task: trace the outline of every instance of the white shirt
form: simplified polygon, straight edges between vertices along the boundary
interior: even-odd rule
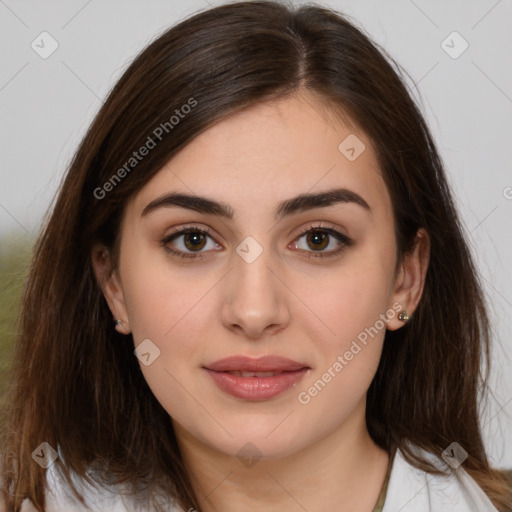
[[[499,512],[473,478],[463,469],[463,464],[453,471],[447,476],[433,475],[412,466],[405,460],[400,451],[396,452],[392,466],[383,512]],[[445,470],[449,467],[443,459],[420,451],[440,469]]]
[[[499,512],[475,481],[461,466],[446,476],[430,474],[411,466],[398,450],[393,460],[383,512]],[[50,465],[47,475],[50,491],[47,495],[47,512],[88,512],[92,511],[105,512],[134,512],[135,508],[130,508],[129,497],[124,500],[120,492],[103,488],[94,490],[80,483],[79,489],[88,503],[92,503],[91,509],[86,509],[70,496],[66,496],[62,482],[57,478],[57,474]],[[425,454],[439,469],[445,469],[449,466],[442,459],[431,454]],[[36,511],[26,499],[21,510],[25,512]],[[181,507],[169,505],[169,512],[185,512]]]

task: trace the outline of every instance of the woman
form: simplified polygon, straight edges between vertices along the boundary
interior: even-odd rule
[[[241,2],[209,9],[169,29],[138,56],[111,92],[78,149],[38,243],[23,300],[14,369],[2,477],[6,510],[99,510],[236,510],[441,511],[505,510],[511,499],[503,475],[490,467],[480,433],[477,402],[487,383],[479,368],[489,357],[488,323],[481,290],[437,151],[424,121],[399,75],[374,44],[340,14],[315,6],[296,8],[273,2]]]

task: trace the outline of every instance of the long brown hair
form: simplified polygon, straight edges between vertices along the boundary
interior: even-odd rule
[[[393,60],[346,18],[332,10],[312,5],[295,7],[281,2],[256,1],[227,4],[193,15],[162,34],[135,59],[107,97],[72,160],[51,212],[36,244],[22,302],[9,399],[8,426],[2,448],[3,493],[9,510],[18,511],[24,497],[30,498],[39,511],[44,511],[45,471],[31,459],[31,453],[43,440],[58,448],[61,456],[55,463],[73,489],[72,472],[87,480],[93,467],[97,483],[127,483],[138,496],[155,493],[174,497],[183,508],[201,510],[176,442],[170,417],[152,394],[133,354],[133,342],[114,331],[111,314],[93,273],[90,248],[99,241],[116,253],[121,215],[128,200],[192,139],[223,119],[264,101],[283,98],[303,88],[325,100],[334,112],[347,113],[372,140],[393,203],[398,255],[402,256],[413,247],[418,228],[425,228],[431,239],[431,257],[422,299],[408,326],[386,334],[380,365],[368,392],[366,420],[370,435],[380,447],[390,451],[400,447],[413,464],[434,473],[436,469],[410,449],[411,444],[438,455],[455,440],[470,454],[464,466],[500,510],[512,502],[505,478],[488,464],[479,424],[479,402],[486,388],[489,360],[489,326],[481,286],[461,227],[439,155],[424,120]],[[131,161],[132,153],[150,141],[155,143],[143,158]]]

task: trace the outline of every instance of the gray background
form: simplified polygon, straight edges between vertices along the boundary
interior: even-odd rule
[[[447,1],[405,0],[332,0],[320,4],[335,8],[351,16],[408,71],[410,84],[428,120],[444,160],[491,305],[495,327],[491,382],[493,393],[482,415],[484,435],[494,465],[512,467],[512,374],[511,370],[512,294],[512,250],[510,222],[512,211],[512,124],[512,36],[512,0],[455,0]],[[0,0],[0,142],[0,236],[9,234],[19,238],[37,233],[43,216],[50,204],[73,152],[106,95],[132,58],[149,42],[166,28],[194,12],[219,3],[205,0],[177,1],[110,1],[90,0],[70,1]],[[45,30],[60,45],[53,54],[44,60],[31,47],[32,41],[42,46],[40,35]],[[445,49],[456,55],[463,47],[466,40],[469,48],[457,58],[452,58]],[[450,322],[450,310],[446,312],[439,322]],[[449,35],[457,31],[463,39]],[[47,38],[44,44],[48,50],[50,42]]]

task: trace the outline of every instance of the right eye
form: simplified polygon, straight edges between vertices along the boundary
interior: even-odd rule
[[[196,226],[189,226],[170,235],[161,240],[161,244],[167,252],[180,258],[199,258],[204,257],[204,253],[203,249],[207,248],[209,238],[211,240],[210,249],[217,250],[221,247],[214,240],[209,229],[199,228]],[[173,247],[168,246],[172,243]]]

